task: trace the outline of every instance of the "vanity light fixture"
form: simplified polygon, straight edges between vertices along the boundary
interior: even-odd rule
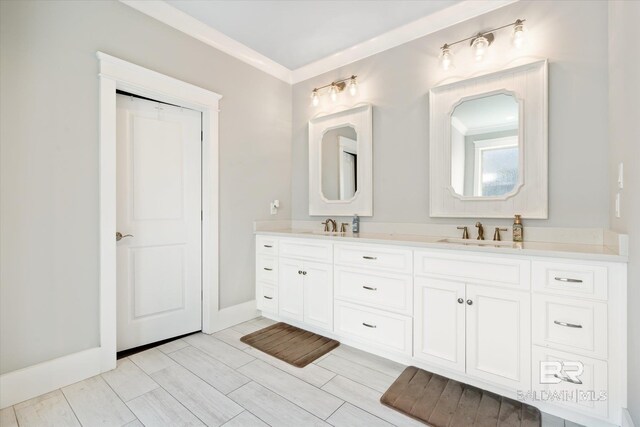
[[[347,86],[348,81],[348,90],[352,97],[357,94],[357,76],[353,75],[348,78],[332,82],[329,84],[319,87],[313,89],[311,94],[312,104],[314,107],[318,106],[320,101],[319,97],[322,90],[328,88],[327,92],[333,102],[337,102],[338,94],[344,91]]]
[[[524,19],[518,19],[514,22],[484,32],[480,32],[470,37],[451,43],[445,43],[441,48],[441,53],[439,57],[441,65],[444,70],[448,70],[451,66],[453,61],[453,55],[451,51],[451,46],[470,40],[470,46],[472,47],[474,56],[477,61],[482,61],[489,47],[493,42],[495,37],[494,32],[509,27],[513,27],[512,42],[513,46],[519,49],[524,45]]]

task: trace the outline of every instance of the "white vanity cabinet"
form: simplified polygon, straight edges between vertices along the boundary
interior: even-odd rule
[[[386,244],[374,237],[367,243],[362,237],[320,237],[282,232],[258,234],[256,240],[256,303],[264,316],[298,326],[407,365],[413,365],[512,398],[524,397],[526,402],[544,411],[587,426],[619,426],[626,400],[626,262],[600,254],[602,260],[590,255],[551,253],[506,249],[472,250],[432,243],[422,245],[414,240]],[[568,368],[580,366],[576,375]]]
[[[279,261],[279,295],[278,314],[283,317],[303,322],[321,329],[333,330],[333,266],[331,262],[332,249],[331,245],[310,241],[293,241],[285,240],[279,245],[281,254]]]
[[[369,347],[378,349],[386,353],[410,357],[412,353],[412,303],[413,299],[412,284],[412,251],[408,249],[380,245],[334,244],[335,333],[351,337],[355,341]]]
[[[496,257],[490,260],[485,257],[471,256],[458,256],[454,258],[437,252],[415,251],[416,274],[414,285],[415,293],[414,328],[414,358],[439,365],[500,386],[515,389],[528,389],[531,383],[530,344],[530,309],[529,278],[521,273],[529,270],[529,262],[516,259]],[[500,273],[492,278],[491,271]]]

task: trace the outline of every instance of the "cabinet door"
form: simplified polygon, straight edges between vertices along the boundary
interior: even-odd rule
[[[302,262],[285,258],[280,258],[279,267],[279,312],[280,316],[290,318],[301,321],[303,320],[303,266]]]
[[[467,373],[478,378],[515,389],[526,390],[530,389],[531,365],[531,344],[530,297],[528,293],[476,285],[466,285],[466,315],[467,335],[466,339]]]
[[[304,322],[328,330],[333,330],[333,266],[325,264],[309,262],[304,262]]]
[[[465,284],[459,282],[422,278],[416,280],[414,287],[414,357],[419,360],[444,366],[461,372],[465,372]]]

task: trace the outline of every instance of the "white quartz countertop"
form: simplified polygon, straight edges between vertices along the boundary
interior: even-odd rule
[[[551,257],[612,262],[628,262],[627,256],[622,255],[612,248],[602,245],[574,244],[564,243],[528,242],[519,243],[509,242],[499,242],[495,244],[489,240],[483,241],[481,247],[473,238],[465,242],[460,239],[434,236],[399,234],[367,233],[333,233],[303,230],[283,229],[281,230],[256,231],[255,234],[283,237],[291,237],[350,243],[372,243],[392,245],[399,245],[432,249],[466,251],[478,253],[491,253],[530,256]]]

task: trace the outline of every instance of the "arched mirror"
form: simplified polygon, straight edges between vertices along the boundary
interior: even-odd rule
[[[542,60],[446,84],[432,88],[429,93],[430,111],[430,213],[431,217],[510,218],[517,213],[526,218],[548,218],[548,209],[547,130],[548,126],[547,61]]]
[[[372,107],[367,104],[312,119],[309,123],[309,215],[320,215],[351,216],[355,214],[362,216],[372,216]]]

